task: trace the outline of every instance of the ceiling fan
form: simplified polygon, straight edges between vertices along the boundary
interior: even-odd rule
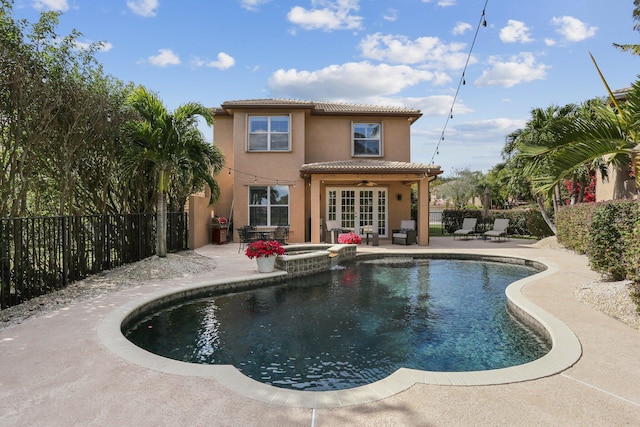
[[[363,180],[356,185],[359,186],[365,186],[370,187],[375,186],[378,184],[376,183],[371,181]]]

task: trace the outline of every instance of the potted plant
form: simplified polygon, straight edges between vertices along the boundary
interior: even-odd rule
[[[361,237],[357,234],[353,232],[349,232],[349,233],[340,234],[338,237],[338,243],[343,244],[360,244],[362,241]]]
[[[259,240],[249,244],[245,251],[246,256],[251,259],[255,258],[258,266],[258,272],[265,273],[274,271],[276,257],[285,253],[283,245],[279,242],[275,240]]]

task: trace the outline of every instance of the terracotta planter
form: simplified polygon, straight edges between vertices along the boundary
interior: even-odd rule
[[[276,255],[261,257],[257,257],[256,259],[258,270],[258,272],[263,273],[269,273],[274,271],[275,267]]]

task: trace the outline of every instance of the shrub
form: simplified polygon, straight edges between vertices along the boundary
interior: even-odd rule
[[[625,201],[615,201],[599,205],[593,213],[589,235],[588,247],[587,251],[592,269],[601,273],[607,278],[613,280],[622,280],[627,277],[628,263],[626,259],[626,245],[625,236],[631,236],[640,216],[637,203]]]
[[[630,294],[636,305],[636,309],[640,314],[640,221],[637,221],[633,229],[623,235],[625,242],[625,256],[624,256],[627,268],[627,276],[631,281],[631,290]],[[639,214],[637,219],[640,219],[640,215]]]
[[[557,241],[569,249],[581,254],[585,254],[588,248],[589,234],[593,212],[599,204],[591,203],[580,204],[560,207],[555,218],[555,223],[557,231]]]
[[[541,212],[537,209],[529,209],[525,211],[526,222],[529,236],[530,235],[540,239],[545,237],[552,236],[553,233],[549,226],[544,219]]]
[[[443,229],[446,233],[451,234],[461,228],[464,218],[478,218],[478,231],[490,230],[496,218],[504,218],[509,219],[509,225],[508,232],[512,235],[543,237],[549,236],[553,234],[544,220],[539,210],[534,209],[512,210],[496,210],[490,211],[488,217],[484,219],[480,210],[445,210],[442,214],[442,219]]]
[[[442,213],[442,225],[443,231],[449,234],[453,233],[457,230],[461,228],[464,218],[474,218],[478,219],[479,224],[482,220],[482,211],[478,210],[444,210]]]

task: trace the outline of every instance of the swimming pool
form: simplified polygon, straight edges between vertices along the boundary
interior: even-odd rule
[[[546,340],[514,319],[506,309],[504,290],[509,284],[539,271],[530,267],[493,262],[394,258],[372,260],[350,264],[336,271],[295,280],[267,288],[180,302],[152,313],[139,313],[122,327],[129,340],[154,353],[177,360],[208,364],[231,364],[251,378],[270,385],[298,390],[339,390],[376,382],[401,368],[453,372],[495,369],[527,363],[546,354],[550,346]]]

